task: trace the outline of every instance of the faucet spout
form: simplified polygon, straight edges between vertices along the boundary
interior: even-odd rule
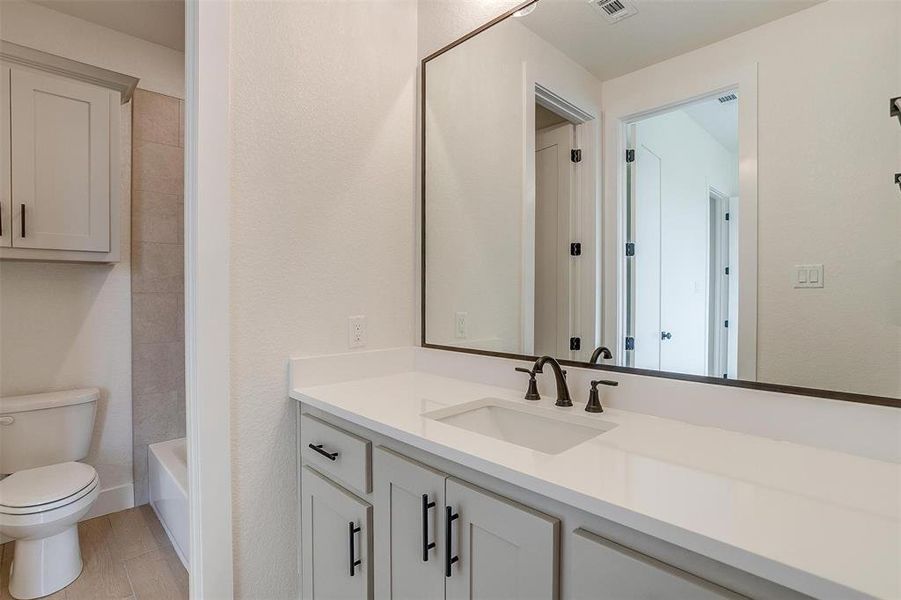
[[[565,377],[565,372],[557,360],[549,356],[541,356],[536,361],[533,368],[534,373],[543,373],[543,368],[546,364],[550,364],[554,374],[556,384],[557,394],[556,406],[565,407],[571,407],[573,405],[567,383]]]
[[[599,347],[595,349],[590,358],[589,361],[590,364],[597,364],[600,358],[608,360],[613,358],[611,351],[607,347],[603,346],[599,346]]]

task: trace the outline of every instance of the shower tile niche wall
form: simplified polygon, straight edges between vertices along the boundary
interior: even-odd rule
[[[177,98],[137,89],[134,100],[133,130],[134,142],[133,167],[132,274],[133,406],[135,504],[148,503],[148,444],[185,436],[184,343],[183,150],[183,120],[184,102]]]

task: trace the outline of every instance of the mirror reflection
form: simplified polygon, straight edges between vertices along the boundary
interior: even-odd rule
[[[547,354],[558,358],[689,375],[767,383],[896,398],[901,397],[901,183],[901,120],[892,111],[901,89],[901,2],[869,0],[783,1],[540,0],[426,61],[424,71],[424,342],[428,345],[530,356]]]

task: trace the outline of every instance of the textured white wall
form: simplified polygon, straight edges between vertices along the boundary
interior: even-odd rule
[[[294,403],[286,398],[286,357],[347,350],[348,315],[366,314],[368,321],[368,348],[408,345],[413,339],[413,184],[416,57],[416,4],[411,0],[379,2],[241,2],[232,4],[230,69],[232,138],[231,341],[232,464],[236,598],[297,598],[297,524]]]
[[[140,88],[184,99],[184,54],[180,52],[23,0],[3,0],[0,4],[0,39],[89,64],[140,78]]]

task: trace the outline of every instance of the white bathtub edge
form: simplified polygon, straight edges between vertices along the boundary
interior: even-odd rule
[[[186,440],[181,438],[149,445],[148,450],[148,473],[149,503],[157,516],[183,565],[188,569],[189,519],[189,511],[187,493],[187,465],[183,459]]]

